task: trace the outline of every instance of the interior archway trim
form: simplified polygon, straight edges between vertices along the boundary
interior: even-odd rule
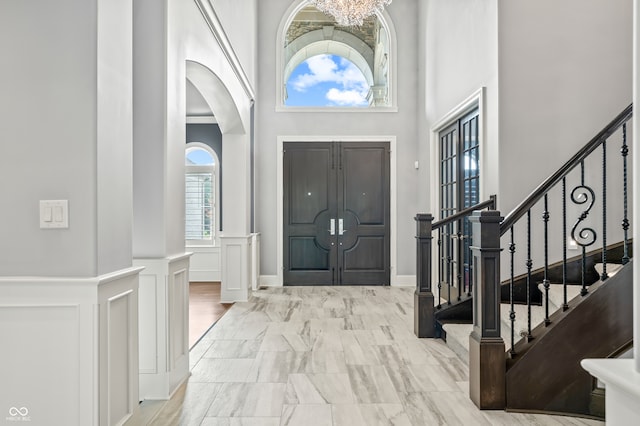
[[[199,91],[209,106],[214,115],[223,134],[246,134],[240,114],[232,96],[225,85],[209,68],[197,62],[188,60],[186,62],[186,77]]]

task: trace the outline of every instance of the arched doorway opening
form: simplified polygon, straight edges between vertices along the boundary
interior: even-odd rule
[[[186,119],[185,172],[185,251],[193,253],[190,263],[189,304],[189,347],[193,347],[226,311],[232,304],[221,302],[223,264],[220,237],[224,229],[223,224],[224,198],[222,186],[224,166],[222,161],[224,153],[223,146],[223,134],[244,133],[244,128],[235,103],[221,80],[209,69],[203,65],[193,61],[186,61]]]

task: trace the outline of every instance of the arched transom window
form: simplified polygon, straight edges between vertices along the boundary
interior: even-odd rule
[[[386,107],[393,106],[391,75],[391,46],[388,25],[377,15],[367,18],[361,26],[341,26],[336,23],[334,18],[319,11],[313,6],[304,2],[287,22],[282,35],[282,105],[289,107]]]

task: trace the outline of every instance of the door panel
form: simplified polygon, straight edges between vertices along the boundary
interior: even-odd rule
[[[319,214],[329,209],[329,186],[328,172],[330,168],[330,152],[325,149],[312,148],[307,150],[292,150],[289,176],[291,180],[291,202],[296,208],[290,210],[290,223],[295,225],[314,224]]]
[[[290,269],[294,271],[315,270],[328,270],[330,266],[330,251],[318,245],[316,237],[307,236],[309,237],[290,237]]]
[[[284,260],[284,283],[294,283],[298,285],[331,283],[334,279],[335,257],[335,243],[330,236],[330,219],[336,217],[335,187],[336,183],[332,147],[324,143],[286,144],[284,167],[284,217],[285,229]]]
[[[339,240],[338,250],[340,284],[388,284],[390,267],[389,244],[388,234],[389,230],[389,151],[386,143],[368,144],[363,148],[362,144],[342,143],[341,148],[340,175],[338,192],[339,206],[344,222],[344,233]]]
[[[388,285],[390,273],[390,250],[389,227],[390,207],[389,150],[388,143],[284,143],[284,285]]]
[[[384,270],[385,260],[385,241],[384,237],[370,237],[362,236],[357,239],[355,244],[350,248],[344,250],[345,266],[351,271]]]

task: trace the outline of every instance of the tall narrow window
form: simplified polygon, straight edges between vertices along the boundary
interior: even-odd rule
[[[445,218],[461,210],[479,203],[479,183],[480,175],[479,164],[478,111],[474,110],[445,129],[440,134],[440,217]]]
[[[200,147],[188,147],[186,151],[185,162],[185,237],[188,244],[201,245],[213,244],[215,235],[216,225],[215,189],[217,183],[215,177],[215,163],[214,156],[207,149]]]
[[[443,219],[480,202],[479,196],[480,182],[479,155],[479,111],[475,109],[450,125],[439,133],[440,189],[440,218]],[[440,262],[440,270],[444,272],[441,280],[451,285],[458,294],[470,287],[471,258],[470,249],[471,225],[467,217],[454,223],[450,223],[441,230],[439,250]]]

